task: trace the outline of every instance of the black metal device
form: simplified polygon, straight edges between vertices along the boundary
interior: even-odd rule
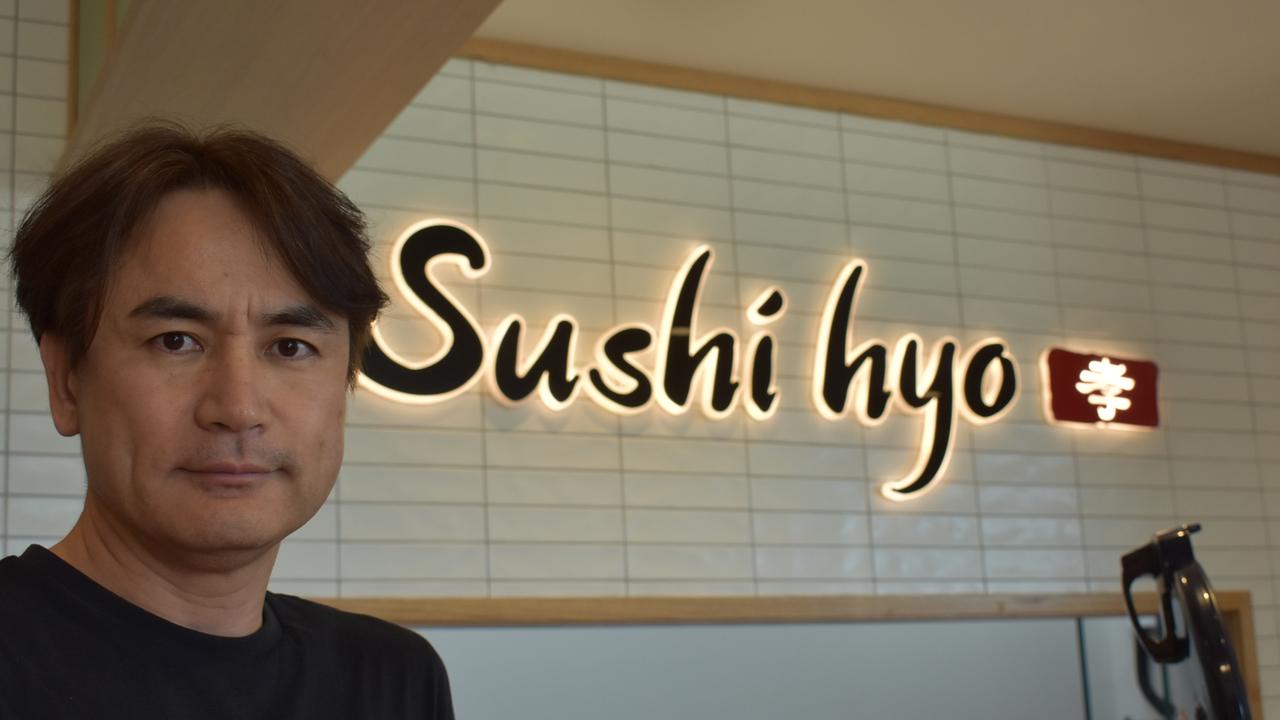
[[[1190,536],[1200,530],[1200,524],[1190,524],[1156,533],[1151,542],[1124,555],[1122,561],[1124,598],[1133,627],[1142,646],[1155,662],[1170,665],[1170,700],[1183,717],[1211,720],[1247,720],[1251,718],[1242,672],[1206,574],[1193,555]],[[1132,594],[1133,582],[1146,575],[1155,577],[1159,599],[1159,624],[1154,634],[1140,624]]]

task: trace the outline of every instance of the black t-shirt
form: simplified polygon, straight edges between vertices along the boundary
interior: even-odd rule
[[[370,617],[341,611],[288,595],[267,592],[261,629],[246,637],[228,638],[191,630],[149,613],[100,586],[47,549],[33,544],[21,555],[0,559],[0,720],[72,719],[225,720],[343,719],[348,720],[453,719],[448,678],[442,660],[426,640],[413,631]]]

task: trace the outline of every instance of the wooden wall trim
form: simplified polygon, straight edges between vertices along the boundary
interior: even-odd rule
[[[329,598],[316,600],[332,607],[371,615],[403,625],[460,626],[515,626],[621,624],[704,624],[991,619],[1116,616],[1126,614],[1123,599],[1119,594],[993,595],[937,595],[881,596],[855,595],[777,596],[478,598]],[[1223,612],[1251,609],[1248,591],[1223,591],[1216,594]],[[1152,594],[1134,596],[1142,612],[1155,612],[1158,604]]]
[[[369,615],[406,626],[450,627],[721,624],[981,620],[1122,616],[1127,612],[1121,594],[1064,594],[1060,595],[809,596],[715,597],[623,597],[489,598],[327,598],[316,601],[339,609]],[[1255,717],[1261,717],[1261,701],[1251,597],[1247,591],[1217,591],[1216,598],[1237,652]],[[1134,596],[1140,613],[1157,612],[1157,596],[1148,593]]]
[[[713,94],[729,96],[1003,136],[1198,163],[1271,174],[1280,174],[1280,157],[1149,137],[1140,135],[954,108],[816,87],[793,84],[501,40],[472,37],[462,48],[458,56],[477,60]]]

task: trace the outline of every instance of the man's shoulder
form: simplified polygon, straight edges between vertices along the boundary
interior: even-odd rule
[[[41,603],[38,592],[39,588],[31,571],[17,555],[0,558],[0,617],[10,611],[25,610],[33,603]]]
[[[440,658],[429,642],[417,632],[372,616],[342,610],[323,604],[290,595],[271,592],[266,597],[286,632],[311,641],[334,645],[345,653],[354,653],[365,656],[379,656],[405,660],[415,659],[433,667],[442,665]]]

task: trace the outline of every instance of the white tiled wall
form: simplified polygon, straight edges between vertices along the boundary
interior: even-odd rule
[[[1206,524],[1196,547],[1218,588],[1248,588],[1255,598],[1263,679],[1273,714],[1280,711],[1280,651],[1273,553],[1280,548],[1280,177],[455,60],[430,83],[340,183],[372,217],[382,273],[390,243],[413,220],[442,215],[476,226],[493,249],[493,270],[479,282],[455,280],[450,287],[490,330],[507,312],[522,312],[535,329],[556,311],[570,312],[584,327],[583,347],[618,321],[655,321],[671,273],[697,241],[717,250],[701,321],[741,328],[744,306],[768,283],[781,283],[792,303],[780,327],[782,411],[768,422],[648,413],[620,419],[582,399],[560,415],[534,404],[508,409],[475,390],[441,407],[400,407],[360,391],[351,402],[346,465],[330,503],[282,550],[273,588],[310,595],[542,595],[1029,592],[1118,591],[1119,555],[1162,527],[1193,520]],[[819,309],[840,262],[855,255],[871,264],[857,323],[860,337],[954,334],[967,343],[996,332],[1010,341],[1025,378],[1017,406],[1000,424],[961,428],[945,486],[914,502],[893,505],[874,492],[880,480],[907,464],[918,441],[919,421],[896,415],[877,429],[820,420],[808,405],[807,378]],[[7,553],[61,537],[76,516],[84,486],[75,443],[58,438],[47,418],[38,358],[18,317],[8,338],[7,452],[0,518]],[[21,209],[46,178],[63,136],[66,14],[29,17],[0,2],[0,95],[7,206]],[[1035,358],[1050,343],[1154,359],[1161,365],[1163,428],[1151,434],[1080,432],[1047,426],[1042,418]],[[429,354],[437,340],[405,302],[397,302],[382,327],[402,355]]]

